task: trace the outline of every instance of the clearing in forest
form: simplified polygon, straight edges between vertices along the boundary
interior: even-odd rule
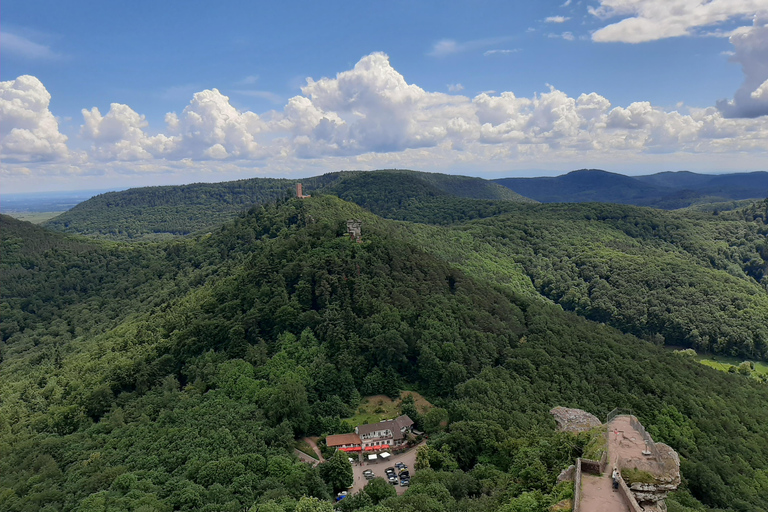
[[[356,425],[376,423],[383,420],[395,418],[401,414],[401,409],[402,399],[409,395],[413,397],[416,408],[420,414],[424,414],[434,407],[434,406],[421,395],[414,391],[400,391],[400,400],[394,400],[385,395],[375,395],[364,397],[358,407],[354,416],[345,419],[349,424]]]

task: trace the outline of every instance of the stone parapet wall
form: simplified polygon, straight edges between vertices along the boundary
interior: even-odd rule
[[[574,488],[574,499],[573,508],[572,512],[580,512],[581,489],[582,479],[582,458],[577,458],[575,467]]]
[[[628,507],[631,512],[644,512],[636,500],[634,496],[629,488],[622,478],[619,478],[619,491]]]
[[[581,467],[584,472],[595,475],[600,475],[602,472],[601,462],[587,459],[581,459]]]

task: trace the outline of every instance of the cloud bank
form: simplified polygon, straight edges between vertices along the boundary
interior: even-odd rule
[[[152,131],[144,116],[127,105],[114,103],[104,115],[96,108],[84,109],[80,137],[91,145],[84,157],[88,160],[69,167],[76,173],[88,168],[119,168],[121,172],[175,172],[198,164],[209,170],[258,167],[276,173],[302,169],[329,170],[389,165],[430,170],[471,169],[509,169],[521,164],[538,168],[557,162],[644,162],[666,160],[672,162],[748,159],[765,157],[768,134],[768,117],[759,115],[768,95],[764,65],[758,54],[765,27],[734,42],[736,59],[751,70],[750,80],[727,106],[668,111],[643,101],[615,107],[609,99],[593,92],[573,97],[552,86],[528,98],[509,91],[465,96],[456,86],[453,93],[431,92],[406,81],[382,52],[365,56],[352,68],[331,78],[307,79],[307,84],[280,110],[259,114],[234,108],[227,97],[215,88],[197,92],[182,113],[168,112],[163,128]],[[8,162],[57,162],[60,169],[76,160],[48,107],[51,96],[37,78],[26,76],[0,84],[0,156]],[[730,118],[727,109],[747,109],[754,116]]]

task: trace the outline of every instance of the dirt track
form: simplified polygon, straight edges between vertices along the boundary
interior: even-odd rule
[[[627,465],[631,462],[634,466],[649,470],[654,463],[648,461],[642,453],[645,448],[645,444],[641,435],[632,427],[628,416],[617,416],[608,425],[608,465],[604,474],[600,476],[583,474],[582,479],[581,509],[585,512],[623,512],[629,510],[620,493],[613,490],[611,477],[612,467],[618,465]]]
[[[607,471],[602,476],[590,475],[586,474],[582,475],[582,488],[581,509],[585,512],[622,512],[629,511],[620,493],[612,489],[611,473]]]

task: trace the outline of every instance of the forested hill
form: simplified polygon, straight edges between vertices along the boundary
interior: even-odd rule
[[[768,201],[751,202],[730,211],[679,210],[674,212],[616,204],[529,204],[440,197],[404,203],[399,209],[393,203],[369,205],[378,214],[419,224],[404,224],[424,249],[456,264],[468,272],[509,288],[519,295],[550,300],[589,319],[610,324],[624,331],[661,344],[690,347],[704,352],[768,360],[768,322],[755,320],[768,318]],[[449,225],[450,229],[435,229],[422,223]]]
[[[516,202],[532,202],[507,188],[487,180],[477,178],[401,170],[383,170],[379,171],[343,171],[300,180],[262,178],[210,184],[202,183],[180,186],[146,187],[102,194],[92,198],[44,224],[54,230],[112,239],[151,239],[166,238],[214,229],[253,205],[295,195],[295,183],[302,182],[305,193],[326,193],[339,196],[367,207],[376,207],[389,211],[404,205],[437,198],[467,198]]]
[[[295,186],[295,180],[259,178],[212,184],[202,183],[178,186],[164,186],[140,188],[101,194],[79,204],[67,212],[45,223],[46,227],[59,231],[116,239],[139,238],[149,235],[185,235],[192,232],[215,228],[258,202],[269,202],[286,195],[286,191]]]
[[[501,260],[507,258],[520,265],[540,294],[589,319],[610,324],[624,331],[660,343],[692,347],[700,351],[768,360],[768,305],[768,204],[767,200],[727,213],[672,212],[627,206],[594,203],[584,204],[537,205],[506,214],[455,226],[455,230],[466,233],[483,252],[495,252]]]
[[[414,413],[417,423],[431,434],[423,464],[403,497],[367,493],[342,501],[342,511],[547,511],[573,494],[569,484],[556,484],[557,474],[590,447],[591,436],[556,433],[548,409],[558,405],[580,407],[602,417],[615,407],[632,408],[654,437],[680,451],[684,486],[667,501],[672,512],[727,510],[765,512],[768,494],[768,386],[744,376],[715,371],[689,359],[492,282],[494,271],[449,261],[471,236],[445,228],[388,221],[335,197],[323,196],[254,208],[206,235],[156,244],[104,243],[46,233],[28,224],[2,218],[2,359],[0,363],[0,507],[4,510],[135,510],[274,511],[316,510],[308,496],[327,501],[340,487],[328,465],[313,469],[293,456],[293,440],[298,436],[348,432],[362,396],[417,388],[439,407],[431,422]],[[344,233],[349,217],[363,220],[362,243],[353,243]],[[123,307],[106,316],[100,313],[114,295]],[[48,288],[54,300],[36,301]],[[39,308],[45,308],[45,321],[35,321]],[[454,247],[437,247],[455,237]],[[469,223],[472,230],[489,219]]]
[[[736,173],[721,175],[706,175],[683,171],[679,172],[667,172],[641,176],[629,176],[593,169],[586,169],[571,172],[557,177],[519,178],[505,178],[493,180],[527,197],[544,203],[559,202],[604,202],[648,206],[665,209],[677,209],[704,202],[721,202],[746,199],[756,199],[768,197],[768,172]]]

